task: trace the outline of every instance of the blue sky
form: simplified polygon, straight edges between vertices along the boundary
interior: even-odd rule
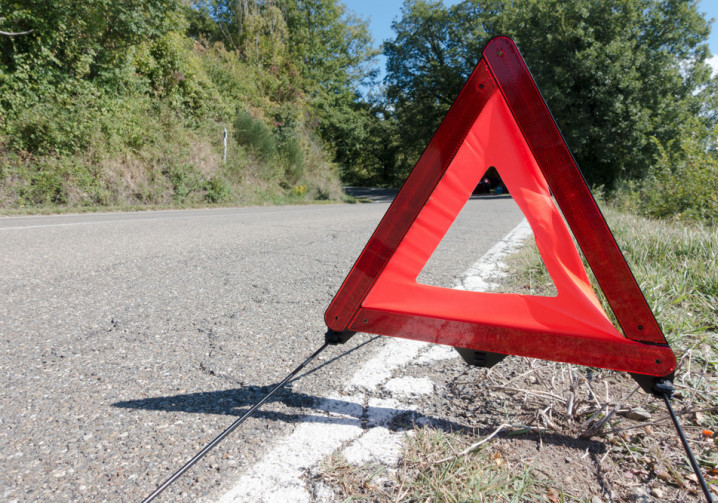
[[[394,19],[399,17],[403,0],[343,0],[345,5],[357,14],[370,21],[370,28],[377,47],[384,39],[392,38],[391,24]],[[718,0],[701,0],[699,9],[707,14],[706,17],[718,20]],[[714,55],[713,62],[714,68],[718,68],[718,28],[715,21],[712,25],[713,29],[709,41],[710,51]],[[444,0],[445,5],[453,5],[460,0]],[[380,65],[384,66],[383,57]]]

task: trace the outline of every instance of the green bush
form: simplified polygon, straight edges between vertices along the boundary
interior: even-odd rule
[[[710,224],[718,223],[718,158],[715,148],[710,142],[712,135],[698,135],[687,133],[678,141],[671,142],[667,147],[657,144],[659,155],[646,178],[640,181],[622,184],[615,194],[615,201],[619,207],[650,217],[664,219],[675,219],[704,222]]]
[[[304,173],[304,154],[297,138],[291,137],[284,141],[280,147],[280,153],[281,159],[285,166],[286,183],[290,185],[296,184],[302,177]]]
[[[0,45],[8,49],[0,60],[0,207],[18,207],[197,204],[236,202],[261,203],[264,197],[275,202],[316,197],[341,198],[341,187],[325,144],[311,136],[318,127],[305,81],[292,61],[276,57],[270,66],[254,64],[241,53],[214,40],[188,38],[181,20],[167,18],[172,12],[151,8],[152,13],[162,12],[156,20],[146,9],[139,8],[127,19],[141,24],[119,28],[90,8],[47,3],[48,8],[60,6],[58,24],[33,23],[34,36],[0,40]],[[231,130],[226,162],[222,162],[222,128]],[[53,13],[37,10],[38,20]],[[123,13],[128,8],[113,4]]]
[[[173,198],[179,202],[183,202],[190,197],[193,193],[204,189],[204,178],[195,169],[191,164],[184,164],[180,165],[175,165],[171,166],[166,170],[165,175],[171,184],[173,192]]]
[[[210,203],[221,203],[230,201],[232,197],[232,191],[226,180],[218,176],[213,176],[204,184],[204,188],[206,191],[205,200]]]
[[[8,126],[8,136],[12,148],[34,154],[50,154],[71,155],[86,149],[99,129],[100,110],[105,100],[95,86],[78,83],[74,83],[63,88],[60,93],[46,100],[41,100],[30,107],[17,110],[14,118]]]
[[[265,162],[273,160],[277,153],[277,141],[274,135],[267,125],[262,121],[253,117],[247,111],[240,111],[234,125],[234,135],[237,142],[246,148],[260,159]]]

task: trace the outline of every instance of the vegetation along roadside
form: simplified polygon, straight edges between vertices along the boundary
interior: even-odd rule
[[[463,85],[490,37],[508,35],[515,39],[590,184],[622,198],[626,206],[651,217],[714,221],[718,212],[718,168],[716,144],[718,109],[717,79],[711,75],[707,38],[711,29],[696,0],[528,0],[458,1],[449,6],[438,0],[406,0],[392,26],[394,34],[389,40],[372,41],[366,21],[349,11],[341,0],[163,0],[79,3],[69,0],[27,0],[0,4],[0,209],[19,211],[60,208],[100,208],[273,203],[341,199],[341,185],[396,187],[403,181]],[[377,54],[386,56],[384,79],[379,82]]]

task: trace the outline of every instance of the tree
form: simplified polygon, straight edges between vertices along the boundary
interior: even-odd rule
[[[589,182],[612,187],[621,180],[645,177],[659,152],[658,145],[665,145],[684,134],[682,124],[696,117],[702,129],[710,128],[716,119],[716,79],[710,78],[710,70],[705,61],[709,54],[705,41],[709,33],[709,24],[699,13],[697,0],[524,0],[464,1],[448,9],[440,1],[406,0],[401,19],[394,26],[396,37],[384,45],[387,58],[387,98],[395,108],[407,154],[404,169],[415,161],[420,148],[426,144],[480,55],[481,48],[491,37],[501,34],[514,38]]]
[[[280,87],[298,90],[310,103],[320,135],[334,149],[335,159],[345,170],[358,161],[364,151],[372,118],[358,93],[359,86],[375,75],[374,61],[377,51],[373,48],[367,22],[351,14],[339,0],[203,0],[194,2],[193,29],[212,37],[218,34],[205,26],[206,15],[215,19],[225,45],[238,51],[246,61],[275,73],[291,77]],[[287,118],[287,112],[280,112],[275,121],[283,124]]]
[[[398,169],[401,178],[406,176],[459,92],[463,83],[476,62],[476,56],[466,51],[462,44],[462,40],[455,31],[457,27],[456,19],[451,19],[452,12],[439,0],[405,1],[402,10],[402,18],[391,25],[397,36],[393,40],[384,42],[384,53],[387,57],[386,98],[394,109],[402,143]]]
[[[289,49],[292,60],[298,62],[300,73],[309,84],[307,88],[312,105],[316,111],[320,134],[324,140],[329,142],[335,152],[335,159],[345,171],[360,161],[368,141],[372,117],[363,103],[358,91],[359,86],[371,79],[376,73],[374,61],[377,51],[373,48],[367,22],[347,12],[346,8],[339,0],[287,0],[284,5],[289,35]]]
[[[29,65],[37,67],[36,76],[53,74],[57,78],[95,76],[103,70],[116,67],[118,58],[124,57],[128,48],[144,40],[151,40],[172,29],[181,28],[180,5],[177,0],[134,0],[119,2],[111,0],[100,0],[86,3],[69,0],[26,0],[17,5],[6,18],[16,26],[22,27],[30,35],[8,39],[0,39],[0,63],[6,72],[14,72]]]

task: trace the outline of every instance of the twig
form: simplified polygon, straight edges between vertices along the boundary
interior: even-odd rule
[[[534,372],[539,369],[533,368],[511,379],[504,383],[504,387],[505,386],[511,383],[520,379],[525,376]]]
[[[546,427],[551,429],[555,431],[559,431],[560,430],[558,426],[544,413],[543,412],[539,412],[540,417],[544,420]]]
[[[605,402],[606,404],[610,403],[609,389],[608,382],[607,380],[604,380],[604,384],[606,393],[606,397]]]
[[[490,440],[495,436],[503,429],[509,427],[513,426],[509,424],[502,424],[492,433],[487,437],[478,442],[473,444],[465,449],[459,453],[455,455],[444,458],[433,463],[434,464],[440,464],[457,458],[465,455],[473,451],[482,445]]]
[[[704,367],[702,371],[699,376],[698,380],[693,389],[693,392],[691,396],[690,401],[689,403],[693,403],[695,400],[698,390],[707,371],[708,366],[709,362],[709,358],[706,358],[705,361]]]
[[[601,459],[599,461],[599,465],[603,463],[603,462],[609,454],[613,448],[613,446],[611,446]]]
[[[595,424],[597,416],[603,412],[609,405],[608,403],[602,405],[599,409],[594,411],[591,416],[583,422],[580,426],[580,428],[582,428],[587,429],[591,424]]]
[[[31,30],[20,32],[8,32],[0,30],[0,35],[13,37],[16,36],[24,35],[32,33],[35,30]]]
[[[589,438],[597,433],[603,426],[612,416],[616,412],[620,409],[623,404],[619,403],[602,419],[594,425],[592,426],[580,435],[580,438]],[[641,387],[637,385],[627,398],[623,400],[624,403],[628,401]]]
[[[532,395],[539,395],[556,399],[565,404],[567,400],[562,397],[551,393],[540,391],[533,391],[519,388],[515,388],[503,386],[489,386],[489,388],[496,389],[501,389],[505,391],[510,391],[522,393],[526,393]]]
[[[580,377],[583,379],[583,382],[587,387],[589,391],[589,398],[593,398],[599,408],[603,407],[602,406],[602,405],[596,394],[592,388],[587,378],[583,376]]]
[[[628,445],[623,438],[619,437],[619,439],[622,443],[625,449],[630,455],[633,459],[636,464],[638,464],[638,460]]]
[[[603,436],[610,434],[639,428],[660,423],[665,421],[671,419],[670,416],[666,416],[650,422],[648,422],[622,428],[616,428],[602,432],[596,434]],[[706,408],[694,410],[688,410],[679,412],[675,412],[677,416],[683,415],[691,413],[706,412],[718,411],[718,407],[715,406]]]
[[[674,373],[677,373],[681,368],[683,364],[685,358],[691,354],[692,350],[693,349],[690,349],[684,353],[681,357],[675,368]]]
[[[539,419],[540,418],[540,414],[544,414],[550,410],[553,406],[553,403],[552,403],[542,411],[537,411],[535,416],[532,418],[527,422],[527,426],[529,426]]]

